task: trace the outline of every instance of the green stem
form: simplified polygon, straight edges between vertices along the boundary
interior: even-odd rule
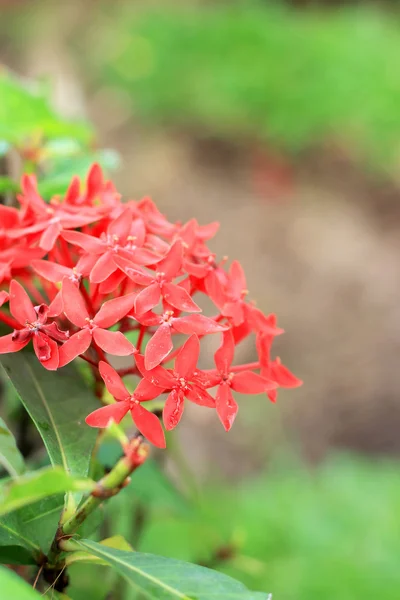
[[[71,535],[76,532],[79,527],[87,518],[103,501],[103,500],[116,494],[135,468],[127,457],[123,457],[108,474],[103,477],[98,483],[94,491],[83,503],[78,509],[62,526],[61,530],[63,535]]]

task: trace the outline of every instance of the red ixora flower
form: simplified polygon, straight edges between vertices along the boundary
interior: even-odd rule
[[[218,370],[204,372],[200,375],[204,383],[209,388],[218,385],[216,397],[216,407],[218,415],[226,431],[228,431],[232,426],[238,410],[238,406],[233,397],[232,390],[244,394],[258,394],[275,389],[278,385],[273,381],[250,370],[236,372],[232,369],[235,347],[234,340],[231,330],[223,332],[223,340],[221,345],[214,355],[215,364]]]
[[[91,319],[82,295],[74,283],[68,278],[64,278],[62,285],[63,310],[68,319],[79,329],[60,349],[60,360],[59,367],[64,366],[80,355],[86,352],[93,340],[103,351],[118,356],[127,356],[136,352],[135,348],[120,331],[108,331],[108,327],[113,326],[131,310],[134,303],[135,295],[131,294],[105,302],[95,316]]]
[[[163,419],[166,429],[170,430],[176,427],[182,416],[185,398],[199,405],[214,408],[215,406],[215,401],[206,390],[202,382],[198,380],[197,366],[200,350],[200,345],[198,337],[194,334],[184,343],[176,357],[174,368],[171,370],[167,370],[160,366],[147,370],[144,365],[144,358],[140,355],[136,355],[135,359],[138,368],[142,375],[154,385],[160,387],[164,390],[170,390],[163,409]]]
[[[34,306],[24,288],[16,281],[12,280],[10,284],[9,295],[10,312],[21,327],[13,332],[0,338],[0,354],[16,352],[23,348],[32,340],[35,353],[42,365],[49,370],[56,370],[59,365],[59,349],[56,341],[67,341],[70,333],[61,331],[55,322],[47,323],[48,318],[57,317],[59,313],[54,311],[54,306],[42,304],[38,306]]]
[[[0,339],[0,353],[18,352],[32,340],[34,350],[43,367],[52,370],[63,367],[76,358],[84,360],[93,377],[93,392],[101,399],[105,385],[116,400],[114,404],[100,408],[87,416],[87,423],[94,427],[105,427],[111,418],[118,422],[129,412],[140,432],[156,446],[165,447],[164,430],[158,418],[143,406],[145,402],[160,397],[163,403],[163,422],[167,430],[173,429],[182,417],[185,400],[214,409],[226,430],[231,428],[238,410],[233,393],[252,394],[264,393],[275,403],[279,387],[294,388],[303,383],[282,364],[279,358],[271,359],[271,347],[275,338],[284,332],[278,326],[275,314],[264,314],[249,298],[244,270],[238,260],[219,259],[207,245],[219,228],[218,222],[202,225],[195,220],[170,222],[150,198],[123,202],[112,182],[106,181],[99,165],[93,164],[84,182],[75,176],[65,192],[46,201],[39,195],[35,175],[23,175],[18,207],[0,206],[0,323],[10,331]],[[235,355],[236,347],[245,339],[257,355],[251,363],[239,364]],[[221,334],[221,343],[212,360],[208,351],[200,360],[200,338],[207,351],[207,336]],[[140,376],[136,390],[130,393],[121,379],[125,375]],[[108,354],[126,357],[118,373],[108,364]],[[208,314],[200,308],[214,306]],[[137,348],[130,341],[130,335],[135,336]]]
[[[101,361],[99,365],[100,374],[110,394],[115,398],[116,403],[100,408],[90,414],[86,419],[86,423],[93,427],[105,428],[112,419],[118,424],[129,411],[133,420],[140,433],[156,446],[161,448],[165,448],[166,444],[163,430],[159,420],[156,415],[144,408],[140,403],[155,399],[161,394],[163,390],[153,384],[146,379],[141,380],[133,393],[129,392],[117,372],[109,365],[105,362]]]

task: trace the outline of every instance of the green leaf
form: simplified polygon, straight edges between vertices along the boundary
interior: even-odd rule
[[[41,595],[37,592],[28,584],[12,571],[4,567],[0,566],[0,581],[1,597],[5,599],[32,600],[40,600]]]
[[[76,369],[72,366],[65,367],[57,372],[52,372],[44,369],[33,353],[25,352],[13,353],[0,356],[0,362],[19,395],[21,400],[34,422],[42,437],[52,464],[56,466],[62,466],[65,471],[77,477],[86,477],[88,473],[91,455],[97,435],[96,431],[85,424],[84,416],[99,407],[91,392],[81,379]]]
[[[0,417],[0,463],[12,477],[16,477],[25,471],[25,466],[23,458],[17,447],[15,439],[5,422]]]
[[[43,137],[50,139],[62,137],[73,137],[84,143],[89,142],[92,137],[92,131],[86,123],[81,123],[64,120],[53,111],[43,93],[35,83],[20,80],[3,70],[0,74],[0,137],[3,141],[18,145],[38,140]]]
[[[73,543],[78,547],[91,553],[106,562],[122,575],[135,590],[144,594],[146,598],[153,600],[210,600],[211,596],[215,600],[268,600],[268,594],[248,591],[243,584],[225,575],[206,568],[176,560],[148,554],[118,550],[87,540],[80,540]]]
[[[5,176],[0,176],[0,194],[10,193],[11,192],[15,192],[19,190],[19,186],[18,183],[9,177]]]
[[[6,514],[22,507],[33,503],[45,497],[69,491],[88,491],[93,489],[94,482],[88,479],[79,479],[66,472],[61,468],[45,468],[33,473],[29,473],[22,476],[16,480],[3,484],[0,488],[0,515]]]
[[[37,563],[31,554],[28,550],[17,545],[12,546],[0,546],[0,563],[3,564],[28,565],[33,565]]]
[[[64,504],[63,495],[58,494],[54,496],[50,496],[6,515],[3,515],[0,519],[0,546],[14,545],[23,546],[31,552],[38,553],[40,549],[45,555],[50,548],[60,517]]]

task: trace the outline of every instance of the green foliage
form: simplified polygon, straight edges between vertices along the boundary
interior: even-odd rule
[[[35,591],[25,582],[14,573],[8,569],[0,566],[0,587],[2,596],[5,599],[10,599],[14,598],[20,600],[40,600],[41,595]]]
[[[205,568],[162,557],[134,552],[123,551],[105,546],[88,540],[81,540],[76,543],[77,547],[94,555],[115,568],[129,583],[136,590],[145,594],[146,598],[157,600],[171,600],[175,599],[188,600],[209,600],[211,595],[215,599],[228,600],[266,600],[267,594],[248,592],[242,584],[228,577]]]
[[[277,464],[261,478],[230,488],[217,487],[204,489],[202,505],[190,515],[155,517],[143,533],[140,551],[164,554],[183,560],[205,562],[242,581],[251,589],[270,589],[278,600],[353,600],[357,598],[378,598],[382,600],[397,600],[400,587],[400,575],[397,558],[400,554],[400,538],[398,534],[398,518],[400,503],[400,487],[397,463],[388,461],[370,462],[366,460],[343,456],[335,459],[313,470],[309,470],[297,464],[290,468]],[[232,558],[228,560],[218,557],[218,551],[232,548]]]
[[[397,20],[364,6],[324,12],[315,10],[299,11],[274,3],[252,1],[224,3],[195,8],[172,7],[164,3],[138,12],[130,3],[125,4],[125,11],[108,12],[104,30],[95,29],[97,39],[101,34],[102,44],[95,44],[89,37],[85,56],[98,83],[112,88],[125,104],[130,101],[133,111],[148,122],[193,129],[202,135],[215,135],[230,139],[255,138],[293,152],[332,138],[346,143],[355,154],[373,165],[396,166],[399,153],[400,125],[400,76],[397,59],[400,42],[400,28]]]
[[[71,491],[90,491],[93,487],[93,482],[88,479],[79,479],[73,476],[61,468],[45,468],[32,473],[28,473],[11,482],[5,482],[0,487],[0,516],[11,512],[22,507],[33,503],[43,498],[64,492]]]
[[[11,476],[15,477],[23,473],[25,469],[24,461],[22,456],[17,447],[14,436],[8,428],[4,420],[0,418],[0,463]]]
[[[39,180],[39,189],[45,199],[50,199],[53,195],[64,194],[73,175],[84,177],[93,162],[99,162],[105,170],[114,170],[120,161],[116,152],[109,150],[99,150],[95,148],[93,128],[87,123],[74,121],[63,118],[54,111],[49,102],[49,89],[44,85],[40,85],[36,82],[20,79],[4,70],[0,72],[0,157],[6,157],[13,152],[18,154],[22,162],[22,172],[36,172]],[[15,194],[19,187],[18,182],[9,175],[0,175],[0,195]]]
[[[72,367],[68,366],[57,372],[48,371],[42,367],[34,354],[29,352],[20,352],[12,354],[2,355],[0,361],[5,373],[11,381],[19,395],[22,402],[32,418],[46,446],[52,464],[62,466],[66,472],[79,477],[84,477],[88,476],[91,454],[97,435],[96,431],[86,426],[84,422],[84,415],[97,408],[97,404],[92,393],[86,386],[76,370]]]

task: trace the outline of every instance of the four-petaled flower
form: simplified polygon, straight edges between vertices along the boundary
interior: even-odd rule
[[[108,328],[114,325],[128,313],[133,307],[135,295],[131,294],[105,302],[95,316],[91,319],[82,295],[74,283],[68,278],[63,279],[62,290],[63,310],[69,321],[79,328],[60,349],[60,361],[59,366],[64,366],[80,355],[86,352],[93,340],[103,351],[118,356],[127,356],[136,352],[135,348],[120,331],[109,331]]]
[[[59,316],[59,312],[54,310],[54,304],[49,306],[42,304],[38,306],[34,306],[25,290],[15,279],[10,282],[9,300],[10,312],[21,327],[13,332],[0,338],[0,354],[16,352],[23,348],[32,340],[35,353],[42,365],[49,370],[56,370],[59,366],[59,349],[56,341],[68,340],[69,332],[61,331],[55,322],[47,323],[48,318],[54,318]]]
[[[109,392],[117,402],[98,409],[90,414],[86,419],[86,423],[91,426],[103,428],[107,426],[112,418],[118,424],[129,411],[133,420],[140,433],[141,433],[152,443],[156,446],[161,448],[165,447],[165,437],[159,420],[156,415],[144,408],[140,403],[155,399],[164,391],[144,378],[139,383],[133,393],[129,392],[117,372],[110,365],[100,360],[99,367],[100,374]]]

